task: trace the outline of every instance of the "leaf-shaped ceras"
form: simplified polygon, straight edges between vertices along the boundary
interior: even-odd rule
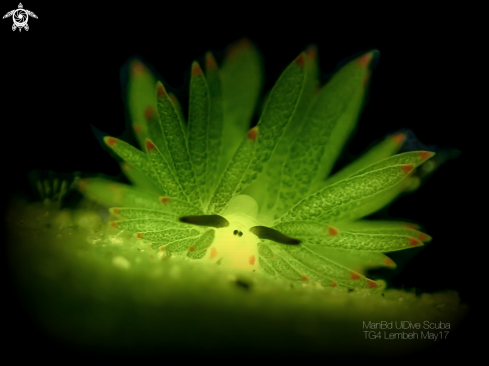
[[[377,283],[365,277],[366,270],[376,266],[395,268],[395,263],[383,253],[417,247],[432,238],[406,223],[368,221],[360,219],[390,203],[404,188],[416,168],[434,154],[427,151],[413,151],[395,155],[403,142],[404,133],[394,134],[373,148],[357,161],[328,177],[336,158],[358,119],[371,72],[369,64],[376,53],[371,51],[347,63],[323,86],[319,87],[317,58],[314,47],[299,55],[283,72],[266,98],[257,126],[249,129],[254,107],[257,103],[262,77],[259,56],[251,43],[241,41],[229,49],[220,69],[211,52],[206,54],[205,73],[196,62],[192,63],[189,96],[188,124],[177,99],[159,82],[155,84],[153,74],[139,61],[133,61],[128,85],[129,113],[141,150],[113,137],[105,137],[106,144],[123,160],[123,170],[134,185],[117,184],[101,177],[81,180],[80,189],[87,198],[109,206],[116,219],[110,224],[116,228],[133,232],[136,238],[147,241],[151,247],[160,252],[219,265],[230,270],[258,271],[291,281],[352,289],[376,288]]]

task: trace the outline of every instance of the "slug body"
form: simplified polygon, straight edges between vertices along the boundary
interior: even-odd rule
[[[204,260],[219,264],[224,268],[244,270],[252,271],[258,268],[258,256],[257,245],[260,239],[248,230],[259,223],[256,218],[258,210],[258,206],[256,202],[252,197],[245,195],[238,195],[231,200],[227,208],[223,213],[223,217],[230,223],[228,227],[215,229],[215,240],[208,250]]]
[[[367,269],[380,267],[395,268],[395,264],[385,253],[417,247],[432,239],[413,224],[363,219],[391,202],[411,185],[413,170],[435,154],[428,151],[413,151],[397,154],[405,138],[405,133],[398,133],[383,140],[354,162],[330,176],[336,160],[359,116],[371,73],[370,64],[377,52],[371,51],[341,66],[325,85],[320,86],[319,69],[314,48],[304,51],[285,69],[270,92],[256,126],[247,131],[260,92],[261,76],[260,57],[249,43],[235,45],[220,69],[211,54],[207,54],[205,71],[194,61],[189,88],[189,109],[187,122],[178,102],[139,60],[132,62],[128,88],[128,105],[134,130],[140,149],[114,137],[106,136],[104,142],[123,162],[122,167],[132,185],[117,183],[100,177],[80,180],[79,189],[89,199],[108,206],[117,220],[110,223],[111,227],[134,233],[135,237],[146,241],[150,247],[166,255],[204,261],[232,270],[263,271],[269,275],[301,283],[315,283],[325,287],[341,287],[353,290],[375,288],[379,284],[365,277]]]

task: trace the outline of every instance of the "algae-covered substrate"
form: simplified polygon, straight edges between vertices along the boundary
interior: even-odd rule
[[[241,354],[357,356],[373,356],[410,354],[443,342],[440,338],[453,333],[468,311],[454,290],[430,294],[420,294],[382,287],[370,290],[352,292],[336,288],[321,288],[309,285],[294,285],[258,275],[226,272],[216,266],[165,257],[132,236],[109,227],[95,210],[59,210],[42,204],[14,201],[6,217],[12,269],[23,303],[32,319],[49,338],[73,348],[88,352],[99,351],[117,354],[186,354],[209,355]],[[386,339],[397,333],[417,333],[414,339]],[[366,329],[369,323],[393,324],[393,329]],[[394,329],[402,321],[411,328],[419,322],[421,329]],[[437,341],[428,338],[428,333],[438,333]]]

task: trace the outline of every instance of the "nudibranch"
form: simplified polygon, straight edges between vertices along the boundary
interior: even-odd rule
[[[292,281],[353,289],[377,288],[378,283],[365,277],[367,269],[382,266],[394,269],[395,263],[384,253],[417,247],[430,240],[416,225],[400,222],[362,220],[362,218],[380,209],[402,193],[416,168],[435,154],[428,151],[414,151],[397,154],[405,136],[402,132],[387,137],[354,162],[330,176],[332,168],[360,113],[371,71],[369,66],[377,52],[369,52],[343,65],[324,86],[319,86],[317,54],[313,46],[301,54],[285,69],[268,96],[257,125],[250,129],[250,121],[255,109],[262,79],[260,57],[249,41],[241,41],[229,50],[220,68],[211,53],[206,54],[205,73],[196,61],[191,68],[189,111],[187,120],[176,97],[160,83],[140,60],[131,62],[128,89],[128,108],[133,128],[141,150],[115,137],[105,137],[105,143],[119,158],[130,185],[99,178],[83,179],[79,187],[86,197],[110,207],[110,211],[117,219],[109,224],[115,228],[128,231],[165,256],[180,257],[217,264],[227,269],[261,272]]]

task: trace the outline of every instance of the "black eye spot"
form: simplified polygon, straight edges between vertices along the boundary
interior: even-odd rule
[[[240,231],[238,233],[239,238],[240,237],[244,234]]]
[[[239,234],[238,233],[238,230],[234,230],[233,233],[235,235]]]

